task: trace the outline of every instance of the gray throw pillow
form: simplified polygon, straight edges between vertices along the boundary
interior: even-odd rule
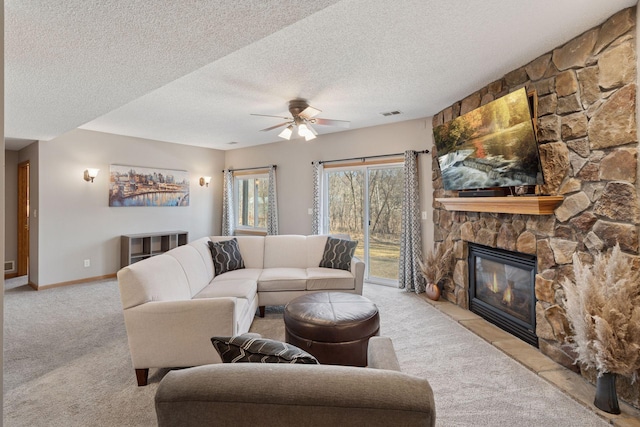
[[[317,359],[310,354],[290,344],[274,340],[243,335],[231,337],[215,337],[211,338],[212,343],[222,359],[223,363],[255,362],[260,363],[283,363],[318,364]]]
[[[233,238],[234,239],[217,242],[207,241],[211,252],[216,276],[226,272],[245,268],[242,256],[239,250],[237,239]]]
[[[334,237],[328,237],[326,243],[322,259],[319,266],[322,267],[337,269],[341,269],[349,271],[351,267],[351,260],[354,254],[358,242],[356,241],[333,238]]]

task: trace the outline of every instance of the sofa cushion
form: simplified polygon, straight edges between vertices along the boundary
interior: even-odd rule
[[[232,279],[228,280],[221,280],[213,282],[207,286],[200,292],[193,297],[196,298],[206,298],[229,297],[243,298],[251,301],[255,296],[257,292],[257,284],[254,280]]]
[[[321,267],[307,268],[307,290],[348,290],[355,289],[355,278],[351,272],[340,269],[334,269]]]
[[[222,281],[227,280],[251,280],[257,282],[263,270],[262,269],[248,268],[230,271],[215,277],[212,282]]]
[[[306,236],[296,235],[268,235],[264,237],[264,268],[279,268],[284,267],[305,268],[313,266],[307,264],[307,247]]]
[[[322,259],[319,265],[321,267],[346,270],[350,270],[351,266],[351,262],[357,245],[357,241],[339,239],[332,237],[328,237],[326,243]]]
[[[309,235],[306,240],[307,242],[307,267],[317,267],[322,259],[328,235]]]
[[[212,343],[222,359],[223,363],[255,362],[262,363],[287,363],[318,364],[317,359],[310,354],[290,344],[278,341],[246,335],[240,335],[233,337],[215,337],[211,338]]]
[[[183,269],[188,281],[192,296],[201,291],[204,287],[208,285],[211,279],[209,273],[200,253],[193,245],[183,245],[166,252],[166,254],[173,257],[179,262]],[[212,259],[210,255],[208,259]]]
[[[258,291],[278,291],[301,290],[306,290],[307,274],[306,269],[302,268],[267,268],[262,271],[258,280]]]
[[[208,245],[209,237],[203,237],[190,242],[185,246],[193,246],[200,254],[202,258],[210,281],[215,275],[215,272],[211,252]]]
[[[219,242],[234,239],[238,240],[238,245],[245,264],[245,268],[263,268],[264,260],[264,236],[238,236],[234,237],[230,236],[211,236],[210,240],[214,242]]]
[[[213,263],[215,268],[215,273],[217,276],[226,272],[245,268],[243,259],[239,249],[237,239],[234,238],[230,240],[218,242],[208,242],[208,244],[212,254]]]

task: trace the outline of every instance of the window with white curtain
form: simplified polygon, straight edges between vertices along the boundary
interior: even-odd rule
[[[267,222],[269,183],[269,177],[267,173],[262,173],[258,174],[242,174],[234,177],[234,185],[236,229],[255,230],[266,231],[267,226]]]

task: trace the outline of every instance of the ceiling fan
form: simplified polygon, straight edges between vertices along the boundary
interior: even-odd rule
[[[316,138],[317,132],[311,125],[321,125],[336,126],[344,128],[349,128],[351,122],[347,121],[320,118],[316,117],[322,111],[310,106],[307,101],[303,99],[294,99],[289,102],[289,111],[292,117],[277,116],[258,114],[250,114],[255,116],[272,117],[285,119],[288,121],[260,130],[263,131],[269,131],[284,126],[285,128],[278,136],[285,139],[290,140],[296,131],[299,137],[304,137],[307,142]]]

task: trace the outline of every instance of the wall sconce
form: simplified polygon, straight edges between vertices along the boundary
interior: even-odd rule
[[[94,179],[97,175],[99,171],[99,169],[95,168],[89,168],[84,171],[84,179],[85,181],[93,183]]]
[[[200,186],[204,186],[208,187],[210,182],[211,178],[210,176],[206,176],[204,177],[200,177],[200,178],[199,182]]]

